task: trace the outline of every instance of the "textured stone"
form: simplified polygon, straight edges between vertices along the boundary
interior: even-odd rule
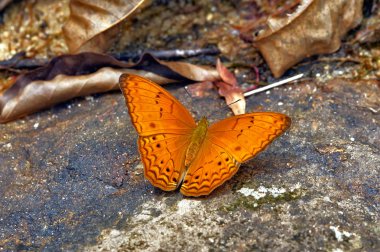
[[[291,129],[256,158],[244,164],[233,178],[215,191],[210,196],[196,199],[183,197],[179,192],[163,192],[152,187],[144,178],[138,155],[136,140],[137,135],[130,123],[122,94],[115,93],[74,100],[18,121],[0,126],[0,249],[11,250],[104,250],[186,251],[231,250],[235,251],[268,250],[273,251],[296,250],[380,250],[379,210],[380,144],[379,83],[366,81],[355,82],[336,79],[327,83],[306,82],[289,85],[249,98],[247,105],[248,111],[277,111],[291,115],[293,122]],[[190,101],[184,89],[174,86],[168,88],[198,117],[212,114],[211,121],[226,117],[229,112],[220,108],[226,106],[216,96]]]

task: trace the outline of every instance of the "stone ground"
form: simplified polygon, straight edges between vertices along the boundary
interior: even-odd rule
[[[99,251],[119,250],[152,251],[248,251],[256,250],[277,251],[380,251],[380,245],[380,185],[380,116],[378,111],[380,102],[380,84],[375,81],[352,81],[337,79],[321,83],[311,79],[256,95],[247,100],[247,111],[278,111],[290,115],[293,122],[290,130],[254,159],[242,165],[238,173],[209,196],[197,199],[184,197],[178,192],[163,192],[152,187],[144,178],[136,143],[136,133],[132,126],[121,94],[117,92],[76,99],[20,120],[0,126],[0,250],[24,250],[71,251],[76,250]],[[213,114],[209,120],[214,121],[230,115],[229,110],[223,110],[224,101],[215,96],[191,100],[180,85],[167,87],[198,117]]]

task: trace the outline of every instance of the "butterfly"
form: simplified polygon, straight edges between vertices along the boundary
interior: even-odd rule
[[[289,117],[283,114],[272,112],[259,112],[233,116],[210,125],[204,116],[197,124],[189,111],[173,96],[167,91],[153,82],[140,76],[129,74],[124,74],[120,76],[119,85],[125,98],[131,120],[138,134],[138,146],[142,162],[144,166],[144,174],[146,178],[154,186],[166,191],[176,190],[180,185],[180,191],[183,195],[196,197],[208,194],[228,180],[238,171],[240,164],[254,157],[290,127],[291,121]]]

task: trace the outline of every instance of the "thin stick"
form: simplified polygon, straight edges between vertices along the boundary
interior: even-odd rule
[[[183,49],[165,50],[151,51],[147,51],[155,57],[162,60],[175,60],[187,58],[194,57],[202,55],[216,55],[220,54],[220,50],[214,46],[209,48]],[[29,69],[34,69],[48,64],[51,59],[45,58],[37,58],[31,59],[25,58],[25,52],[20,52],[13,56],[11,59],[0,61],[0,70]],[[122,52],[120,53],[109,54],[118,60],[126,61],[133,60],[138,60],[145,52]]]
[[[216,55],[220,54],[220,50],[215,47],[208,48],[186,49],[161,50],[156,51],[152,50],[149,50],[137,52],[128,52],[114,53],[110,55],[119,60],[126,61],[132,60],[136,61],[145,53],[149,53],[158,59],[163,60],[175,60],[194,57],[204,55]]]
[[[282,80],[268,85],[263,87],[252,90],[245,93],[244,92],[244,97],[247,97],[254,94],[265,91],[266,90],[271,89],[278,86],[285,84],[298,79],[302,77],[305,74],[298,74],[298,75]]]

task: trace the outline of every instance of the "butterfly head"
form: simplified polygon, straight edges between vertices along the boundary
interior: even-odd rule
[[[208,128],[209,124],[209,122],[208,122],[206,117],[203,116],[199,122],[197,124],[198,127],[207,128]]]

